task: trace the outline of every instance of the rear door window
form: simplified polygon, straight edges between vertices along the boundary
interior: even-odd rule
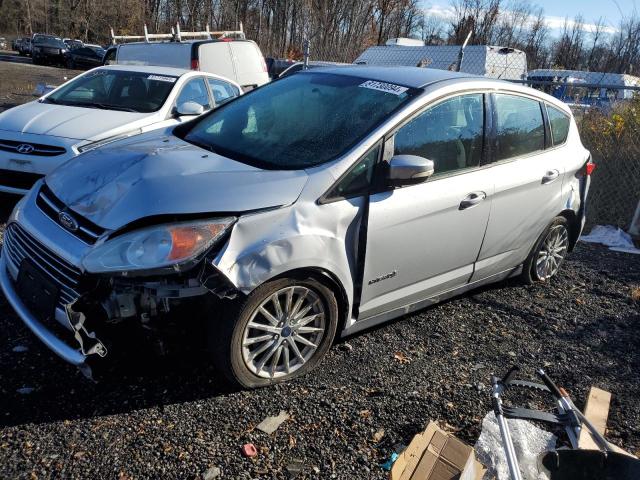
[[[570,117],[564,112],[559,109],[547,104],[547,114],[549,121],[554,146],[564,144],[567,138],[570,125]]]
[[[494,94],[494,101],[496,120],[496,153],[495,160],[502,160],[530,154],[544,149],[545,139],[545,131],[541,107],[538,101],[526,97],[503,94]]]
[[[208,77],[207,80],[213,96],[216,105],[220,105],[240,95],[238,88],[231,84],[227,82],[217,79]]]

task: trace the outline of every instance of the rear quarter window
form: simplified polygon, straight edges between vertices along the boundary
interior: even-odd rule
[[[554,146],[560,145],[566,142],[568,135],[571,120],[569,115],[559,109],[547,104],[546,107]]]

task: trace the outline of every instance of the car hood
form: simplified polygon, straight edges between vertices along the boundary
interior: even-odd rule
[[[68,106],[42,103],[36,101],[12,108],[0,114],[0,129],[9,131],[41,135],[48,135],[83,140],[92,139],[121,126],[130,124],[149,116],[150,114]]]
[[[64,164],[46,177],[46,183],[53,193],[73,211],[103,228],[115,230],[142,218],[169,215],[238,213],[293,203],[299,196],[307,180],[306,171],[288,171],[262,170],[204,150],[167,133],[157,134],[149,133],[85,153]]]

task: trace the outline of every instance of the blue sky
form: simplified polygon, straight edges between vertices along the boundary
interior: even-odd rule
[[[534,0],[533,3],[543,8],[550,28],[557,31],[561,28],[565,17],[571,19],[577,14],[582,14],[586,24],[595,22],[600,17],[604,18],[607,25],[613,30],[618,24],[622,15],[633,10],[636,6],[635,0],[572,0]],[[447,10],[450,9],[450,2],[446,0],[423,0],[426,9],[440,16],[446,15]]]

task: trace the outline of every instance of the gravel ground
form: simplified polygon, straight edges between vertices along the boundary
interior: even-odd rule
[[[222,478],[289,478],[302,466],[297,478],[386,478],[380,466],[397,444],[405,444],[432,419],[472,444],[477,438],[482,417],[490,408],[489,376],[517,362],[531,375],[534,367],[543,366],[571,392],[580,407],[590,384],[614,392],[609,419],[608,439],[632,452],[640,454],[640,311],[640,257],[612,252],[601,247],[581,244],[568,260],[559,276],[548,284],[526,287],[509,282],[477,291],[338,343],[318,370],[296,382],[251,392],[233,390],[201,356],[189,352],[154,361],[132,360],[130,364],[117,366],[102,383],[93,384],[49,353],[18,320],[0,294],[0,438],[0,478],[200,478],[220,473]],[[56,82],[72,72],[46,67],[0,63],[0,109],[32,99],[31,90],[40,81]],[[270,436],[254,429],[261,420],[285,409],[292,417]],[[0,197],[0,239],[14,198]],[[243,458],[239,448],[250,441],[259,448],[254,459]]]
[[[396,444],[409,442],[432,418],[470,443],[477,438],[482,417],[490,408],[489,377],[492,372],[501,373],[511,364],[520,363],[529,374],[543,364],[561,384],[568,386],[580,406],[590,384],[614,392],[609,421],[608,438],[630,451],[640,453],[640,339],[638,303],[633,298],[640,283],[640,257],[611,251],[582,243],[565,265],[560,275],[549,284],[526,287],[507,282],[464,296],[338,343],[318,370],[296,382],[255,391],[235,391],[197,354],[176,355],[146,364],[119,365],[105,381],[92,385],[73,368],[56,359],[24,328],[0,295],[0,466],[0,478],[202,478],[208,470],[212,479],[218,468],[223,478],[291,478],[296,466],[303,465],[297,478],[386,478],[380,466]],[[277,415],[283,409],[292,415],[274,434],[266,435],[254,427],[268,415]],[[256,445],[259,454],[253,459],[242,458],[240,447],[250,441]],[[0,221],[6,218],[11,203],[3,197]]]

